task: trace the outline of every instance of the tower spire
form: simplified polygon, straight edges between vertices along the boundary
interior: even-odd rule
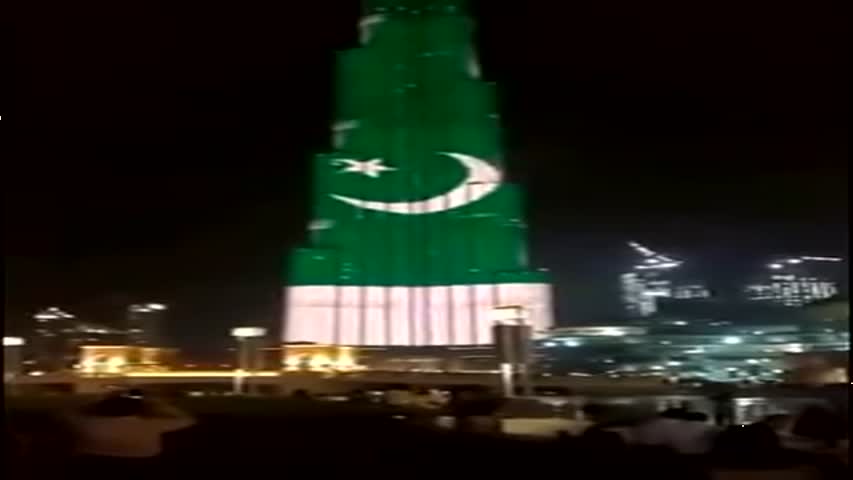
[[[425,12],[435,12],[458,13],[462,11],[467,7],[468,0],[362,0],[363,10],[366,14],[384,13],[395,14],[419,14]]]

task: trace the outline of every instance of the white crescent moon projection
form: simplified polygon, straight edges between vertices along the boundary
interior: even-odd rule
[[[422,200],[409,202],[392,202],[370,201],[338,195],[330,194],[332,198],[362,209],[407,215],[428,214],[440,212],[458,208],[477,201],[496,190],[500,186],[502,178],[502,172],[487,161],[476,157],[459,153],[442,152],[441,154],[448,156],[460,162],[467,170],[467,176],[462,182],[452,189],[441,195]]]

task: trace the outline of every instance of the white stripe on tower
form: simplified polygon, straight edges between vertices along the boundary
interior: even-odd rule
[[[443,287],[430,288],[430,297],[429,295],[430,304],[428,310],[432,332],[430,340],[432,344],[442,345],[451,343],[449,337],[447,307],[448,302],[447,293],[448,289]]]
[[[359,292],[358,308],[359,312],[358,321],[358,344],[365,345],[363,344],[368,344],[366,336],[367,334],[367,329],[366,318],[367,310],[366,298],[367,292],[370,287],[363,286],[358,288]]]
[[[426,343],[425,329],[431,329],[429,345],[465,345],[489,343],[491,339],[491,310],[498,305],[522,305],[528,310],[528,322],[536,332],[541,332],[552,326],[550,285],[517,283],[420,287],[300,286],[288,288],[285,294],[286,304],[284,308],[284,340],[357,345],[421,345]],[[365,333],[360,332],[359,318],[362,314],[366,318]],[[428,290],[430,297],[429,305],[423,303]],[[414,306],[417,318],[411,317]],[[445,317],[444,312],[452,313]],[[414,332],[410,327],[415,324]]]
[[[345,286],[340,288],[341,292],[340,311],[340,315],[341,335],[339,344],[346,345],[355,345],[359,344],[359,337],[360,295],[360,287],[356,286]]]
[[[408,313],[409,309],[408,302],[409,296],[405,287],[391,287],[391,300],[390,304],[391,314],[392,337],[390,345],[409,345],[408,324]]]
[[[384,308],[384,287],[365,287],[365,301],[363,306],[365,310],[365,337],[362,344],[371,345],[382,345],[386,343],[385,330],[385,317],[386,308]]]

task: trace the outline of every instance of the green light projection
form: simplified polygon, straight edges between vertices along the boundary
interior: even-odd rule
[[[543,274],[527,270],[524,226],[517,187],[506,184],[502,171],[499,121],[493,85],[481,81],[472,39],[473,23],[463,12],[461,1],[423,0],[374,0],[365,2],[365,14],[360,23],[362,47],[340,53],[337,62],[337,121],[333,127],[334,151],[315,157],[314,220],[310,227],[310,247],[297,250],[291,258],[289,284],[294,285],[436,285],[503,282],[542,282]]]

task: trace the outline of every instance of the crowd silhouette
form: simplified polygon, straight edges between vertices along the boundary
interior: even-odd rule
[[[11,478],[174,478],[180,470],[199,473],[274,466],[293,473],[321,468],[329,474],[364,471],[373,476],[391,476],[400,469],[418,465],[412,477],[436,476],[450,468],[459,473],[481,474],[486,471],[545,475],[549,466],[563,465],[575,472],[574,478],[653,476],[657,478],[756,478],[836,479],[847,475],[847,424],[844,415],[818,404],[790,414],[772,415],[751,424],[739,424],[695,410],[686,404],[628,424],[612,424],[594,404],[584,409],[592,424],[577,434],[563,434],[552,440],[526,440],[502,435],[501,418],[507,415],[506,401],[481,389],[461,389],[448,396],[422,389],[412,391],[397,385],[380,400],[362,391],[353,392],[348,404],[324,402],[301,390],[288,400],[264,400],[263,409],[249,413],[230,413],[225,409],[191,415],[139,390],[117,392],[73,410],[32,413],[7,412],[5,469]],[[436,418],[451,418],[452,423],[441,428]],[[286,411],[276,411],[276,405],[289,405]]]

